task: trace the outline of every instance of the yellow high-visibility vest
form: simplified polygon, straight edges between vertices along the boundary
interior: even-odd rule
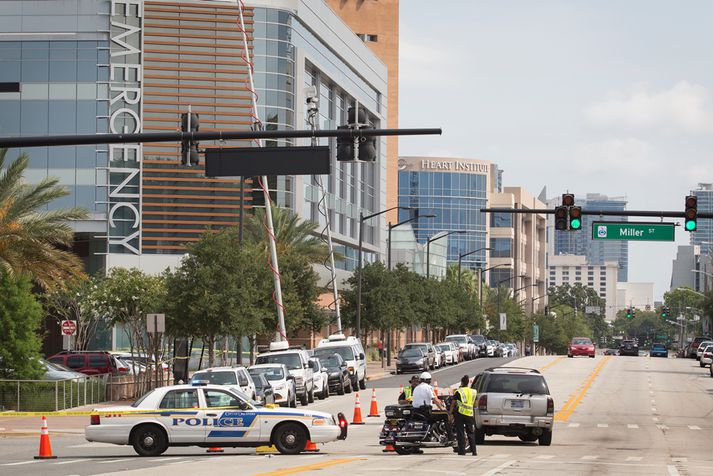
[[[408,399],[408,398],[412,397],[413,390],[414,389],[410,386],[404,388],[404,399]]]
[[[475,400],[477,392],[469,387],[459,387],[456,392],[460,395],[460,399],[461,400],[457,401],[458,405],[457,409],[459,413],[465,416],[474,416],[474,408]]]

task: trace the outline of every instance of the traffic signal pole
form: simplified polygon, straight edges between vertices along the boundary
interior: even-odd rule
[[[290,138],[306,138],[337,137],[359,138],[381,136],[442,135],[442,128],[384,129],[353,129],[349,128],[336,130],[301,130],[297,131],[279,130],[246,131],[182,132],[137,133],[125,134],[98,134],[43,136],[9,137],[0,137],[0,148],[6,148],[58,146],[128,143],[159,142],[211,141],[275,139]]]

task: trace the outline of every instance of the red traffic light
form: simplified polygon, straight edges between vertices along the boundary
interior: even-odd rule
[[[574,194],[563,194],[562,197],[562,205],[568,207],[569,207],[573,206],[575,201]]]

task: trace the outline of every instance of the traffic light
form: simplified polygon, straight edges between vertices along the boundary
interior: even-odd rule
[[[697,197],[694,195],[690,195],[685,197],[685,230],[691,232],[696,231],[697,225]]]
[[[635,313],[634,308],[627,308],[626,311],[626,317],[627,319],[631,319],[635,317]]]
[[[670,314],[669,307],[667,306],[662,306],[661,311],[661,315],[664,319],[668,318]]]
[[[570,207],[574,206],[574,194],[570,194],[569,193],[565,194],[562,194],[562,205],[566,207]]]
[[[355,148],[354,139],[351,137],[337,137],[337,153],[336,151],[338,161],[356,161],[355,152]],[[352,128],[347,125],[342,126],[338,126],[337,129],[340,130],[348,130]]]
[[[355,145],[357,142],[354,137],[337,137],[337,161],[357,161],[371,162],[375,161],[377,155],[376,144],[376,136],[369,137],[362,137],[358,139],[358,152],[357,154]],[[374,126],[368,119],[366,112],[363,108],[359,108],[358,118],[354,107],[349,107],[347,117],[347,125],[337,127],[338,130],[373,130]]]
[[[555,229],[558,230],[565,231],[568,229],[568,225],[567,208],[563,206],[559,206],[555,208]]]
[[[189,139],[182,140],[181,163],[184,166],[195,166],[199,165],[199,154],[198,149],[199,143]],[[189,133],[198,132],[199,128],[199,115],[195,113],[190,112],[181,114],[181,130],[185,133]]]
[[[573,206],[568,209],[569,221],[569,229],[575,231],[581,229],[582,225],[582,208],[578,206]]]
[[[549,316],[550,315],[549,306],[547,305],[545,305],[544,310],[544,314],[545,316]]]
[[[359,148],[358,157],[360,161],[369,162],[375,161],[376,157],[376,136],[370,136],[368,137],[362,137],[359,144]],[[371,123],[368,125],[360,126],[360,130],[371,130],[375,129]]]

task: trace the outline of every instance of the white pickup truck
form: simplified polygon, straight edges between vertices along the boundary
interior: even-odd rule
[[[262,364],[275,363],[284,364],[288,369],[295,381],[296,391],[302,405],[306,405],[314,402],[314,376],[313,372],[314,364],[310,359],[307,351],[301,348],[289,348],[286,342],[278,342],[270,344],[270,351],[259,355],[256,360],[256,364]]]

